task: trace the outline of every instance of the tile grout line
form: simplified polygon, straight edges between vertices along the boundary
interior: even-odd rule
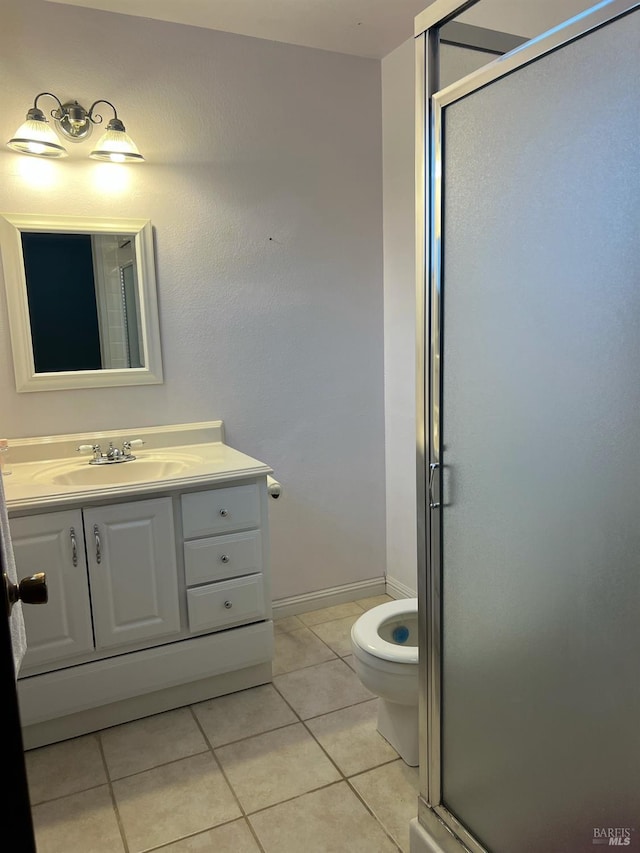
[[[366,608],[359,604],[357,599],[352,602],[358,608],[360,612],[358,613],[324,619],[311,625],[304,622],[301,617],[310,613],[317,612],[313,610],[309,611],[305,611],[300,614],[294,614],[274,620],[274,632],[278,633],[291,634],[304,628],[309,630],[335,654],[341,658],[345,656],[331,648],[321,637],[317,635],[313,629],[321,625],[325,625],[331,622],[349,618],[353,616],[354,621],[372,608],[370,607]],[[291,618],[295,618],[300,622],[300,626],[289,630],[279,629],[278,622]],[[391,602],[393,599],[388,596],[381,596],[386,598]]]
[[[276,678],[314,667],[329,663],[333,663],[336,659],[346,663],[344,659],[352,654],[351,652],[341,655],[336,652],[328,646],[326,642],[316,635],[314,634],[319,641],[322,642],[333,655],[333,658],[303,665],[290,670],[273,674],[272,678]],[[350,666],[349,669],[353,669]]]
[[[218,765],[240,808],[261,851],[264,851],[251,821],[252,816],[274,808],[286,803],[299,799],[304,796],[347,781],[346,777],[330,756],[318,741],[295,709],[271,681],[270,683],[274,690],[298,720],[296,722],[290,723],[231,742],[238,743],[291,726],[301,724],[333,766],[339,775],[339,779],[321,786],[314,788],[251,812],[245,810],[223,768],[215,752],[217,747],[209,746]],[[210,743],[195,714],[190,706],[193,715],[207,743]],[[219,747],[227,746],[232,744],[224,744]]]
[[[299,718],[299,723],[293,723],[288,725],[297,725],[301,723],[339,774],[341,778],[308,790],[255,810],[246,813],[246,818],[252,829],[251,818],[256,815],[276,808],[284,804],[292,802],[310,794],[341,784],[346,783],[352,792],[382,830],[387,838],[393,843],[399,853],[404,853],[396,841],[362,796],[351,783],[350,779],[400,760],[398,757],[358,772],[351,777],[346,776],[315,736],[313,732],[306,726],[305,721]],[[250,737],[258,737],[261,735],[254,735]]]
[[[117,782],[126,779],[206,753],[212,754],[215,762],[240,811],[240,816],[229,820],[192,834],[165,843],[157,847],[148,849],[159,850],[185,838],[193,837],[241,819],[248,826],[251,834],[262,853],[264,853],[264,848],[257,836],[251,822],[250,816],[274,808],[282,803],[289,802],[311,793],[339,784],[344,781],[369,813],[392,841],[396,847],[397,843],[390,835],[363,798],[355,789],[350,779],[356,776],[392,763],[398,759],[392,759],[358,772],[350,777],[343,772],[309,727],[308,723],[321,717],[369,702],[376,698],[373,694],[367,698],[303,719],[291,704],[283,695],[275,683],[276,678],[325,664],[333,663],[337,660],[341,660],[351,673],[355,671],[344,660],[351,652],[342,653],[333,648],[314,630],[331,622],[353,617],[354,622],[369,609],[358,604],[354,601],[360,612],[343,616],[333,616],[309,626],[299,618],[299,614],[292,614],[301,625],[291,631],[282,631],[287,634],[305,629],[311,633],[315,639],[319,640],[331,655],[329,660],[299,666],[285,672],[273,674],[270,683],[275,692],[290,710],[297,722],[288,723],[269,728],[257,734],[231,741],[218,747],[213,746],[206,735],[196,716],[192,705],[180,706],[188,708],[196,724],[204,739],[205,745],[204,749],[140,770],[134,773],[125,774],[117,779],[112,779],[107,761],[102,738],[103,733],[113,727],[109,726],[91,733],[96,738],[113,811],[123,846],[123,853],[131,853],[124,826],[115,795],[114,786]],[[293,725],[301,723],[305,731],[317,745],[340,777],[336,780],[282,801],[265,807],[254,812],[249,812],[244,808],[217,755],[216,750],[225,746],[234,744]],[[72,793],[77,794],[103,787],[105,782],[94,785],[90,785]],[[49,799],[45,799],[36,805],[54,802],[72,795],[66,794],[59,797],[54,796]],[[314,612],[306,610],[302,615]],[[280,617],[283,619],[291,617]],[[167,712],[157,712],[161,714]]]
[[[316,632],[314,628],[330,623],[328,622],[340,621],[349,618],[353,615],[353,622],[350,624],[353,625],[356,620],[367,611],[361,608],[361,612],[357,614],[350,614],[344,617],[338,617],[338,619],[329,619],[322,622],[319,622],[312,626],[305,624],[305,627],[313,633],[315,637],[319,640],[334,654],[341,659],[351,653],[350,651],[343,655],[334,649],[320,636]]]
[[[164,842],[158,846],[145,848],[141,853],[156,853],[183,841],[195,838],[206,833],[231,824],[241,821],[248,823],[248,818],[236,817],[211,827],[188,834],[179,838]],[[264,848],[258,843],[261,853],[265,853]]]
[[[346,779],[348,786],[357,798],[382,828],[386,835],[392,842],[400,853],[405,853],[396,840],[390,833],[368,804],[361,794],[357,790],[350,780],[351,779]],[[354,777],[361,774],[354,774]]]
[[[210,748],[208,742],[203,749],[175,758],[164,761],[134,772],[131,772],[112,780],[115,783],[133,778],[160,768],[167,767],[200,755],[203,755],[210,751]],[[90,786],[94,787],[98,786]]]
[[[298,718],[299,722],[303,725],[304,729],[308,732],[337,771],[341,777],[341,781],[346,779],[341,770],[336,763],[317,740],[317,739],[309,729],[304,720],[293,707],[277,687],[274,683],[273,687],[281,698],[290,709]]]
[[[390,834],[382,822],[351,783],[350,778],[344,773],[307,725],[305,720],[301,718],[274,684],[274,687],[284,701],[298,717],[305,729],[310,735],[340,775],[342,779],[324,786],[325,788],[341,782],[345,782],[356,797],[363,805],[368,813],[372,816],[378,826],[380,826],[385,835],[392,841],[399,853],[403,853],[396,841]],[[354,777],[394,762],[400,758],[398,757],[382,763],[359,773],[351,775]],[[338,711],[364,703],[352,703],[354,704],[335,710]],[[318,715],[307,719],[317,719],[323,715]],[[291,799],[296,799],[305,794],[301,794]],[[322,788],[318,788],[317,790],[322,790]],[[271,806],[267,808],[272,808],[275,806]]]
[[[304,625],[303,628],[295,629],[297,631],[307,630],[330,651],[333,657],[325,661],[318,661],[314,663],[304,665],[284,672],[280,672],[273,674],[273,678],[283,675],[287,675],[294,672],[324,663],[329,663],[336,659],[342,659],[340,655],[333,649],[320,637],[313,630],[310,626]],[[282,632],[290,635],[295,632]]]
[[[198,728],[203,736],[211,754],[236,802],[243,818],[259,848],[261,853],[265,853],[264,848],[260,842],[249,820],[248,815],[242,803],[224,769],[220,760],[217,755],[214,747],[211,743],[202,726],[194,710],[192,705],[188,705],[189,709],[194,720]]]
[[[332,616],[329,618],[321,620],[315,623],[316,625],[321,624],[325,624],[331,621],[337,621],[341,619],[348,618],[353,615],[357,618],[365,612],[367,611],[354,601],[348,603],[355,605],[361,612],[357,614],[347,614],[343,616]],[[301,614],[294,614],[305,627],[311,627],[300,617],[313,613],[332,608],[321,608],[317,610],[306,611]],[[343,605],[333,605],[339,607]],[[288,618],[287,616],[282,618]]]
[[[372,701],[376,698],[373,694],[369,697],[328,711],[324,711],[306,718],[302,718],[273,682],[268,682],[278,694],[297,719],[293,721],[273,726],[256,733],[215,745],[211,744],[208,738],[200,725],[192,705],[182,706],[189,709],[194,717],[199,730],[202,734],[205,741],[205,746],[197,751],[161,762],[148,767],[121,775],[116,778],[112,778],[105,758],[101,740],[101,734],[111,728],[117,728],[118,726],[109,727],[84,736],[95,736],[99,742],[101,756],[106,776],[106,782],[100,782],[69,794],[64,794],[40,801],[36,805],[47,804],[74,794],[98,788],[106,784],[111,785],[118,782],[132,778],[162,767],[166,767],[199,755],[221,748],[233,745],[301,723],[306,727],[305,722],[309,721]],[[161,712],[148,716],[152,717],[171,712]],[[333,661],[326,661],[325,663],[333,663]],[[214,700],[223,697],[213,697]],[[126,723],[117,725],[128,725]],[[302,667],[306,669],[310,667]]]
[[[306,796],[332,787],[341,784],[347,780],[341,778],[333,781],[289,797],[281,801],[264,806],[248,814],[246,818],[250,821],[252,817],[274,809],[279,807],[282,805],[296,801]]]
[[[351,649],[344,654],[342,654],[333,648],[320,636],[314,631],[314,627],[327,624],[330,622],[348,618],[352,615],[355,622],[363,614],[368,611],[362,608],[360,614],[350,614],[344,617],[340,617],[337,619],[328,619],[313,626],[307,625],[303,623],[303,627],[310,631],[314,636],[317,639],[334,655],[334,659],[336,658],[344,661],[344,658],[352,654]],[[314,664],[308,664],[285,672],[274,674],[273,678],[284,675],[324,663],[329,663],[332,659],[325,661],[320,661]],[[282,632],[290,635],[295,631],[303,630],[301,628],[297,628],[292,631]],[[274,632],[276,630],[274,622]]]
[[[303,719],[291,705],[278,688],[276,684],[272,682],[274,688],[296,716],[299,718],[305,729],[311,736],[342,777],[340,781],[345,781],[350,789],[380,827],[386,836],[394,845],[399,853],[404,853],[397,842],[371,808],[350,781],[351,778],[392,763],[399,759],[399,755],[395,758],[355,774],[350,777],[346,776],[341,769],[336,763],[318,740],[313,732],[306,724],[308,720],[318,719],[322,716],[359,705],[376,698],[374,694],[368,699],[361,702],[356,702],[334,710]],[[334,649],[321,637],[317,635],[312,626],[305,625],[327,648],[353,672],[343,658],[349,655],[350,651],[345,655],[341,655]],[[330,663],[333,661],[329,661],[316,664],[309,665],[290,671],[294,672],[309,668],[315,665],[319,666],[322,663]],[[317,623],[319,625],[326,624],[330,621],[338,621],[336,620],[326,620],[325,622]],[[360,616],[354,615],[354,621]],[[283,675],[290,673],[281,673]],[[363,613],[366,612],[363,608]]]
[[[95,733],[99,750],[108,782],[108,788],[116,821],[122,840],[124,853],[129,853],[130,849],[123,821],[118,807],[117,800],[113,786],[113,782],[104,750],[102,739],[102,730]]]
[[[31,803],[33,809],[43,805],[48,805],[64,799],[71,796],[75,796],[82,793],[110,785],[110,781],[108,777],[106,781],[89,785],[78,790],[73,791],[57,796],[53,796],[48,799],[40,801],[36,803]]]

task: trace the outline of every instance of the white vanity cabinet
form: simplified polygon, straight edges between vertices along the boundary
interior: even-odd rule
[[[17,688],[24,746],[29,749],[270,682],[274,643],[270,582],[267,465],[226,445],[222,421],[101,432],[91,436],[73,434],[12,441],[13,471],[5,486],[11,536],[19,579],[44,571],[49,599],[42,607],[23,608],[28,648],[18,674]],[[93,464],[76,456],[79,445],[123,447],[130,440],[139,441],[135,458],[125,464]]]
[[[172,501],[167,497],[15,518],[11,522],[12,539],[18,573],[21,578],[45,569],[49,601],[38,609],[23,608],[27,641],[27,650],[21,671],[26,673],[34,668],[62,666],[83,654],[169,635],[181,631]]]

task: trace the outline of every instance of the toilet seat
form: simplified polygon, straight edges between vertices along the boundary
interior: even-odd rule
[[[379,605],[364,613],[357,619],[352,628],[352,637],[355,643],[362,649],[377,658],[398,663],[413,664],[418,664],[418,645],[401,645],[388,642],[379,635],[379,626],[389,619],[404,616],[416,616],[418,611],[417,598],[395,600]]]

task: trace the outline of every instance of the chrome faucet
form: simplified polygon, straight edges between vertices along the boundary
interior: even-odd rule
[[[105,453],[99,444],[87,444],[78,446],[77,451],[81,453],[91,452],[93,456],[89,463],[93,465],[111,464],[135,460],[137,458],[131,453],[132,446],[142,446],[145,442],[139,439],[133,440],[124,440],[121,450],[115,447],[111,441]]]

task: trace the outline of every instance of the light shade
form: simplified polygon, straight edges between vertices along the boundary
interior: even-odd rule
[[[19,128],[7,144],[10,149],[21,153],[52,158],[59,158],[67,156],[67,150],[61,145],[57,136],[45,119],[28,118]]]
[[[26,120],[7,144],[10,149],[22,153],[48,158],[66,157],[68,153],[50,126],[43,112],[38,106],[39,99],[46,96],[54,99],[58,106],[51,114],[55,120],[57,130],[62,136],[76,143],[84,140],[90,135],[93,125],[101,124],[104,118],[94,111],[99,104],[105,104],[113,110],[115,116],[107,123],[105,131],[89,155],[92,159],[114,162],[143,162],[144,158],[131,138],[126,132],[126,128],[118,116],[115,106],[109,101],[103,99],[95,100],[88,111],[77,101],[68,101],[63,104],[57,96],[50,92],[41,92],[35,98],[33,107],[27,113]]]
[[[105,132],[96,144],[95,148],[89,156],[93,159],[115,162],[139,162],[144,160],[137,147],[131,138],[126,132],[123,123],[115,117],[109,123]]]

